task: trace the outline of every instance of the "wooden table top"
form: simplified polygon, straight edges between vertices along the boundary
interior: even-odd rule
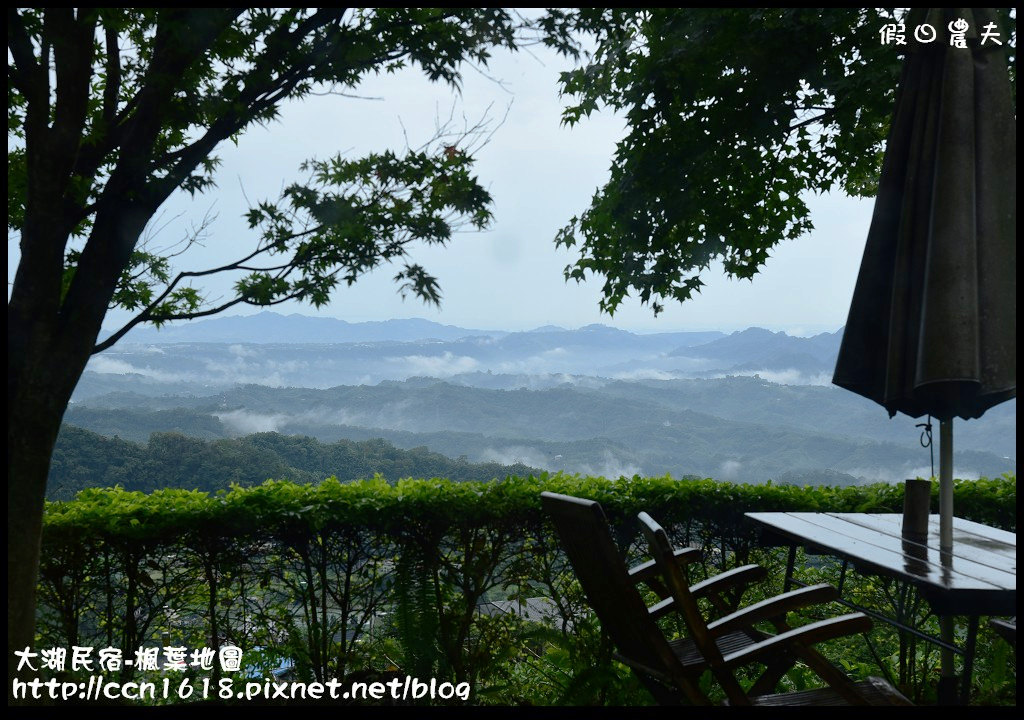
[[[851,562],[861,572],[892,577],[914,584],[938,614],[975,615],[1016,615],[1016,534],[959,518],[953,520],[953,551],[944,557],[939,550],[939,515],[930,515],[927,543],[913,542],[902,537],[902,514],[786,512],[756,512],[745,514],[774,534],[796,544],[818,549]]]

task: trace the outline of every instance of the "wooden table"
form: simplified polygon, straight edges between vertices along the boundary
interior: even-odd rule
[[[754,512],[745,515],[761,525],[766,544],[790,545],[786,576],[786,589],[791,585],[797,546],[844,560],[839,586],[840,592],[848,563],[862,573],[891,577],[914,586],[938,616],[967,616],[968,634],[964,648],[954,647],[916,629],[907,627],[891,618],[844,601],[846,605],[868,612],[872,617],[897,626],[964,656],[964,677],[961,700],[966,702],[970,686],[979,617],[984,616],[1016,615],[1016,534],[959,518],[953,519],[953,549],[951,555],[939,552],[939,515],[930,515],[927,542],[914,542],[902,537],[902,514],[780,512]]]

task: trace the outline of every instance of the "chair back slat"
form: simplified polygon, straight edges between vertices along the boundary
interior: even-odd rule
[[[596,615],[623,657],[670,677],[677,662],[663,633],[648,613],[647,607],[628,575],[627,567],[613,541],[607,520],[598,502],[544,491],[541,503],[553,522],[563,548]]]
[[[731,671],[726,668],[722,653],[709,630],[707,622],[692,592],[686,571],[675,560],[675,551],[665,530],[647,512],[640,512],[638,517],[652,557],[656,563],[675,603],[677,609],[685,620],[695,644],[721,685],[731,703],[735,705],[750,704],[747,696]]]

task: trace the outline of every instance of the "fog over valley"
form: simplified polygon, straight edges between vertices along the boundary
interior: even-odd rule
[[[923,418],[889,417],[877,404],[830,384],[842,330],[803,338],[756,328],[728,334],[714,331],[637,334],[597,324],[574,330],[546,326],[526,333],[463,329],[418,319],[361,324],[264,312],[254,316],[221,318],[160,330],[137,331],[92,360],[76,391],[64,422],[112,438],[145,445],[153,433],[178,433],[208,443],[266,433],[313,438],[320,443],[382,440],[398,449],[419,449],[471,463],[489,463],[490,472],[509,466],[614,477],[635,475],[694,475],[732,481],[852,484],[931,475],[929,451],[919,443]],[[955,476],[969,478],[1016,471],[1015,399],[989,410],[981,420],[956,421]],[[346,472],[344,468],[295,469],[309,479]],[[286,456],[267,470],[298,468]],[[366,464],[353,467],[352,472],[373,470]]]

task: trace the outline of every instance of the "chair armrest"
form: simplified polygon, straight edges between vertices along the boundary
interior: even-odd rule
[[[811,646],[823,641],[868,631],[872,626],[872,620],[862,613],[852,613],[802,626],[774,636],[723,657],[725,667],[748,664],[754,662],[768,663],[772,656],[787,653],[799,653],[799,647]]]
[[[652,620],[657,620],[671,612],[676,611],[676,605],[674,597],[666,597],[648,608],[648,613]]]
[[[645,582],[652,578],[661,576],[655,560],[650,560],[633,567],[628,570],[628,574],[630,578],[634,583]],[[674,556],[677,563],[683,566],[699,560],[701,557],[701,551],[697,548],[689,547],[675,550]]]
[[[760,566],[751,564],[735,568],[717,575],[704,581],[695,584],[690,587],[690,592],[697,598],[707,597],[713,594],[726,592],[734,588],[762,580],[767,576],[767,570]]]
[[[708,631],[714,638],[736,630],[746,629],[763,620],[772,620],[800,608],[829,602],[839,597],[838,589],[828,584],[818,584],[785,593],[756,603],[708,624]]]

